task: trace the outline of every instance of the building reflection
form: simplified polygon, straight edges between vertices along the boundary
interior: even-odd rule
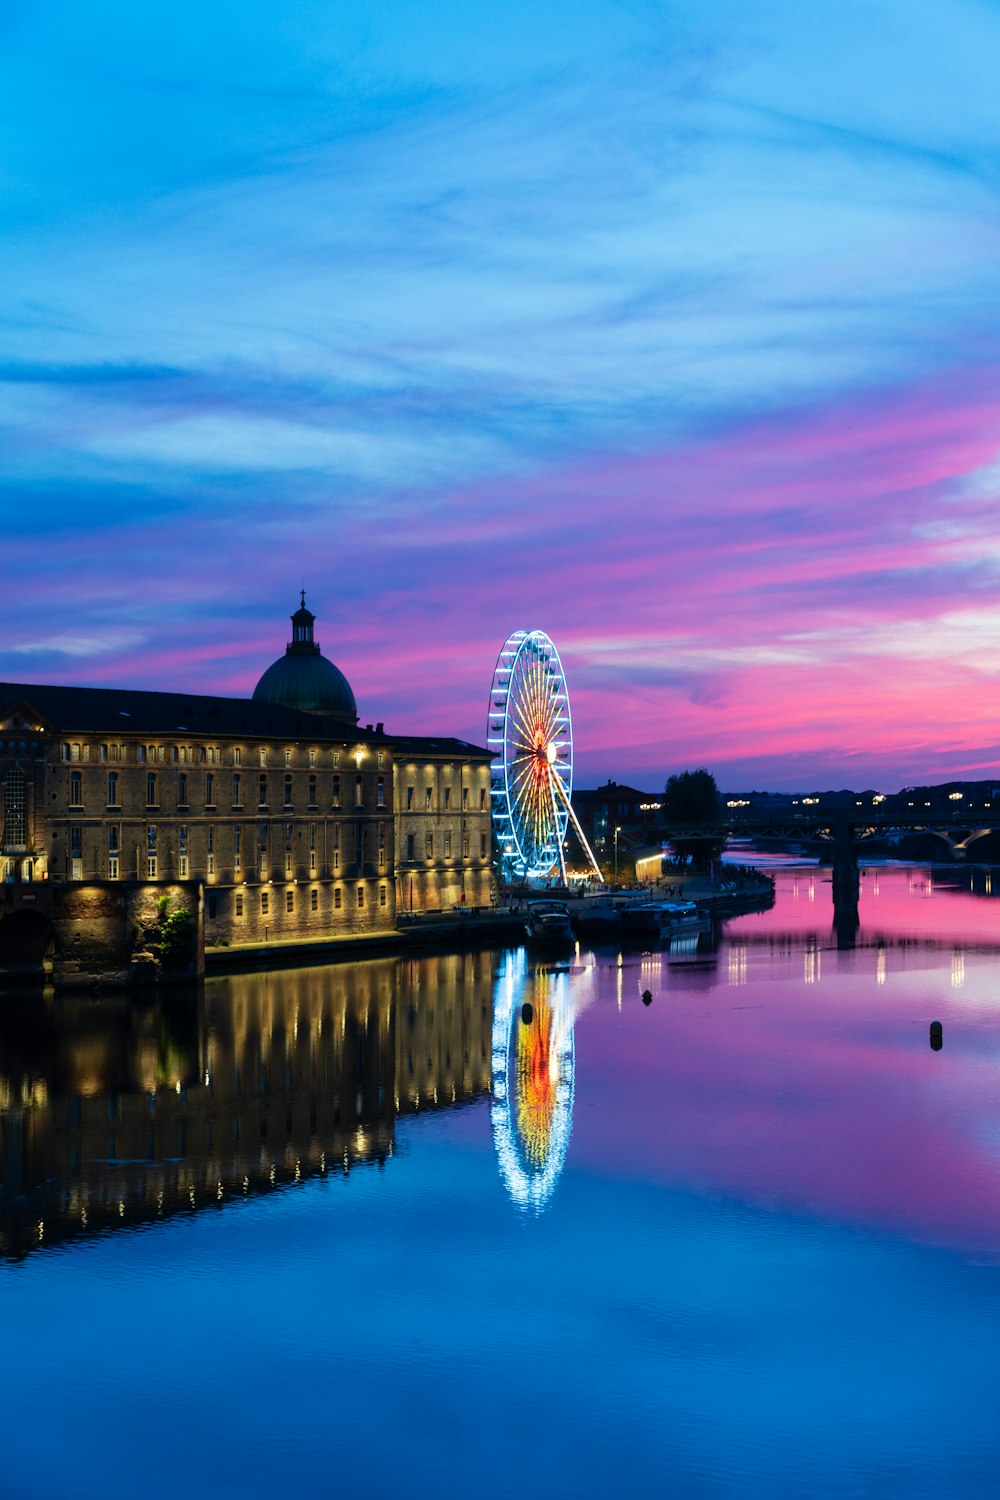
[[[0,1257],[21,1257],[34,1248],[214,1206],[307,1179],[385,1163],[393,1155],[397,1118],[431,1108],[455,1107],[490,1093],[490,1005],[497,958],[481,953],[433,956],[410,963],[393,960],[214,980],[197,992],[141,1006],[126,998],[23,997],[0,1005]]]

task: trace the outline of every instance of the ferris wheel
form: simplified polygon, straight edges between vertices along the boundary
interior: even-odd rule
[[[556,647],[544,631],[514,631],[501,649],[494,673],[490,699],[487,744],[491,751],[491,806],[505,879],[523,881],[547,876],[557,865],[564,883],[566,879],[564,841],[571,822],[590,866],[600,880],[601,874],[571,805],[573,758],[571,714],[564,672]]]

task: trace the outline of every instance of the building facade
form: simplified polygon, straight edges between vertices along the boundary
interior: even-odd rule
[[[200,695],[0,683],[0,872],[10,914],[12,885],[28,899],[31,887],[45,882],[134,883],[151,886],[197,881],[203,888],[204,935],[207,945],[236,945],[392,930],[404,890],[409,911],[490,902],[489,752],[463,741],[388,736],[382,725],[359,727],[354,694],[342,673],[321,654],[303,598],[286,651],[263,675],[250,700]],[[403,757],[400,786],[395,765]]]

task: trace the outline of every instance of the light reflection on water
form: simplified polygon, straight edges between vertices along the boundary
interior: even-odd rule
[[[521,951],[382,962],[228,979],[162,1005],[35,996],[0,1007],[0,1101],[3,1363],[0,1495],[269,1495],[308,1484],[374,1495],[464,1494],[484,1483],[526,1496],[625,1493],[652,1486],[675,1495],[993,1496],[999,1451],[995,1358],[1000,1322],[1000,923],[986,871],[863,870],[855,923],[835,922],[828,870],[776,867],[777,903],[670,953],[579,951],[568,963],[538,964]]]

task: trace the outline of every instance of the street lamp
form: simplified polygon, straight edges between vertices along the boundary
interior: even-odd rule
[[[616,887],[618,882],[618,837],[621,830],[620,827],[615,827],[614,832],[614,882]]]

